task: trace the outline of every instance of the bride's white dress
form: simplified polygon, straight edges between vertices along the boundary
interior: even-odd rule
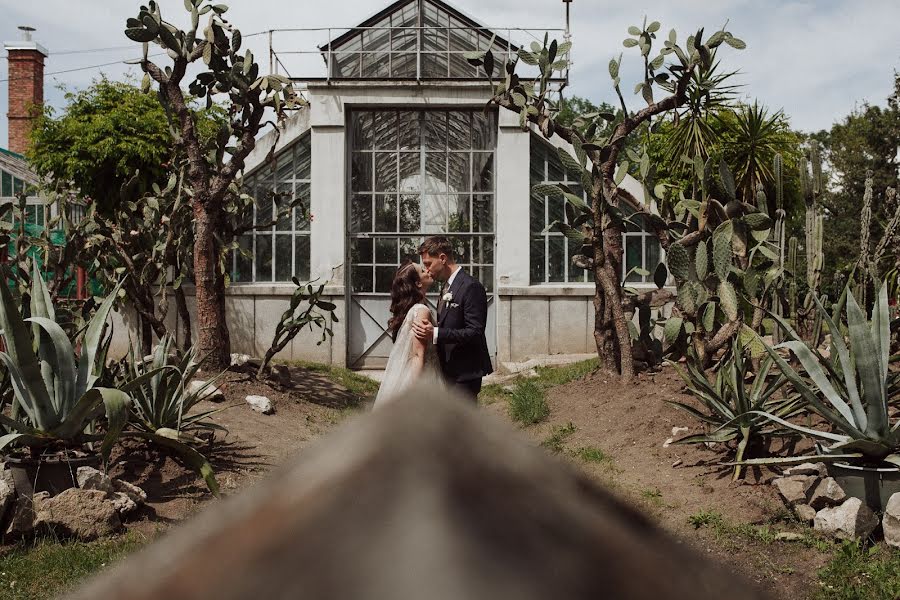
[[[415,337],[412,328],[412,324],[421,311],[428,311],[430,320],[434,321],[429,308],[422,304],[415,304],[408,312],[402,324],[398,330],[388,361],[383,379],[375,400],[374,409],[398,397],[414,383],[423,382],[429,385],[442,386],[443,380],[441,374],[436,350],[432,342],[428,340],[422,369],[418,376],[414,375],[412,363],[414,359],[413,345]]]

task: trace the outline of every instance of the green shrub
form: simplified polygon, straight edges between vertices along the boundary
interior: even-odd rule
[[[549,414],[549,407],[546,401],[544,390],[537,384],[529,379],[517,383],[510,397],[509,413],[512,420],[528,425],[538,423],[545,419]]]

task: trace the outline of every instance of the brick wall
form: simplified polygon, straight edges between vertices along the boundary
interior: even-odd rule
[[[24,153],[30,145],[30,134],[33,117],[38,106],[43,105],[43,90],[44,56],[38,49],[8,49],[9,80],[8,85],[9,92],[8,113],[9,134],[8,148],[15,152]]]

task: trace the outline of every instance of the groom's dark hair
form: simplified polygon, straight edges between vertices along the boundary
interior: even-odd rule
[[[436,257],[443,253],[451,260],[455,260],[452,244],[448,238],[441,236],[432,236],[425,239],[423,243],[419,246],[418,251],[420,255],[427,253],[430,257]]]

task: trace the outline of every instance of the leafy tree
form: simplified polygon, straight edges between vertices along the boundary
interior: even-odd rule
[[[898,186],[900,136],[900,79],[895,74],[895,90],[885,107],[866,104],[855,110],[833,126],[830,131],[817,133],[816,137],[823,141],[826,152],[825,157],[830,168],[830,185],[822,200],[826,208],[825,227],[825,281],[833,281],[837,272],[848,270],[860,251],[860,221],[867,171],[872,171],[872,214],[870,235],[872,239],[880,239],[891,210],[886,201],[886,188]],[[834,288],[831,293],[840,293]]]
[[[622,93],[620,71],[621,57],[610,60],[609,73],[621,107],[621,117],[603,113],[573,121],[573,126],[565,126],[557,120],[559,109],[553,101],[550,83],[554,73],[566,68],[570,44],[545,40],[519,52],[517,59],[540,68],[540,77],[535,80],[522,79],[517,75],[515,62],[508,63],[489,103],[518,113],[523,127],[532,122],[547,139],[557,134],[574,148],[575,158],[562,151],[560,158],[568,169],[581,174],[582,185],[589,195],[588,206],[579,197],[560,188],[540,191],[563,196],[567,202],[567,222],[555,225],[569,237],[584,244],[588,255],[579,257],[580,264],[593,271],[595,283],[595,340],[602,367],[628,380],[634,375],[633,353],[622,283],[622,235],[625,227],[624,202],[632,206],[645,227],[654,232],[665,249],[678,239],[668,223],[650,210],[650,195],[644,205],[619,186],[630,166],[626,156],[638,163],[638,172],[647,189],[655,189],[649,154],[627,153],[625,146],[630,135],[686,103],[689,84],[699,70],[711,68],[714,50],[724,43],[739,49],[746,45],[723,28],[704,40],[702,29],[687,38],[684,48],[678,44],[677,33],[672,29],[657,55],[651,55],[661,23],[645,21],[643,27],[632,26],[623,46],[638,49],[643,60],[643,71],[633,92],[643,98],[644,106],[630,111]],[[489,78],[493,72],[494,56],[488,51],[467,54],[470,61],[483,65]],[[701,228],[689,239],[681,238],[681,243],[696,244],[711,233]],[[605,123],[612,123],[611,134],[603,134]],[[740,326],[732,327],[726,341]]]
[[[250,51],[241,52],[241,32],[223,18],[228,6],[199,0],[185,0],[191,24],[185,31],[163,19],[158,4],[152,0],[146,6],[142,6],[136,18],[127,19],[125,35],[143,46],[143,58],[137,61],[144,73],[143,86],[147,91],[156,83],[158,98],[171,122],[175,148],[182,159],[184,191],[190,199],[193,221],[193,275],[196,291],[198,335],[198,352],[208,360],[209,368],[224,368],[230,364],[230,340],[225,311],[226,259],[231,246],[220,234],[229,229],[233,213],[229,212],[229,198],[243,197],[234,182],[255,145],[257,136],[267,122],[267,113],[274,112],[277,119],[284,119],[286,109],[300,107],[300,102],[287,79],[278,75],[259,76],[259,67]],[[227,118],[213,138],[206,140],[199,134],[196,114],[190,110],[189,98],[181,86],[189,68],[201,68],[188,87],[191,96],[205,99],[209,108],[215,98],[221,98]],[[172,65],[162,67],[149,59],[150,42],[164,47]],[[206,25],[201,29],[201,17],[205,18]]]

